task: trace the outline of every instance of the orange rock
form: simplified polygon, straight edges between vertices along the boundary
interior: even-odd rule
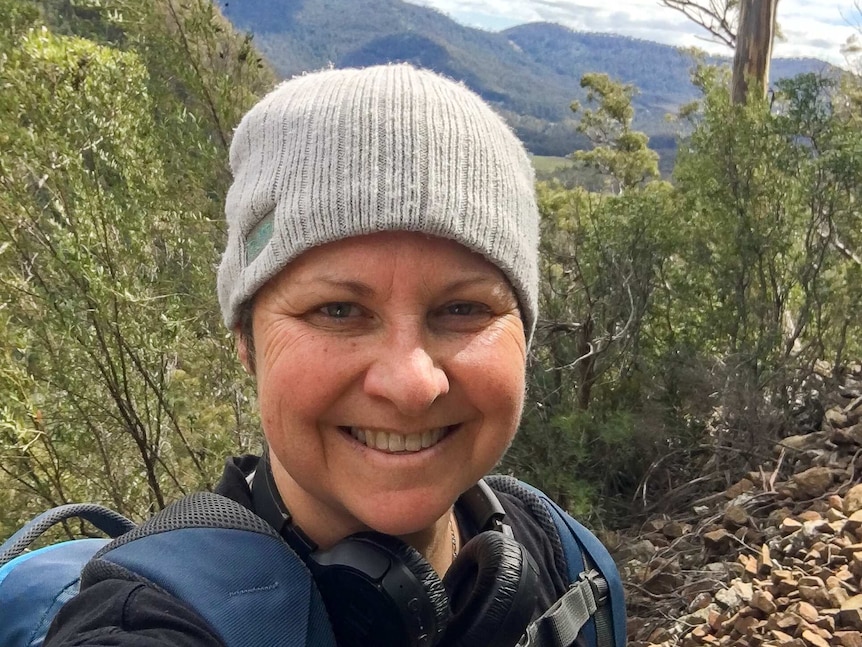
[[[802,632],[802,638],[805,643],[811,647],[830,647],[829,642],[821,636],[811,631],[806,630]]]
[[[759,590],[754,592],[751,598],[750,603],[751,606],[761,611],[765,614],[769,615],[777,611],[777,606],[771,593],[761,590]]]
[[[810,603],[802,601],[794,604],[787,610],[796,614],[804,620],[811,623],[815,622],[819,616],[818,610]]]
[[[745,573],[754,578],[758,573],[758,560],[753,556],[741,554],[738,558],[739,563],[743,566]]]
[[[739,617],[732,628],[741,635],[750,636],[754,634],[757,629],[765,625],[764,622],[753,616]]]

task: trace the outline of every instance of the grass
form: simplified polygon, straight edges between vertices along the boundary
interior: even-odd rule
[[[539,156],[533,155],[532,161],[535,171],[540,174],[552,174],[558,171],[569,168],[573,166],[573,161],[566,157],[544,156]]]

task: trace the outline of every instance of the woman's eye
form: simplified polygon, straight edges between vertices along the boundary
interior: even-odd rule
[[[457,303],[450,304],[445,307],[446,314],[461,316],[467,316],[479,314],[483,314],[487,312],[487,308],[475,303],[465,302]]]
[[[343,319],[360,314],[359,308],[353,304],[344,302],[328,303],[321,307],[319,311],[329,317],[337,319]]]

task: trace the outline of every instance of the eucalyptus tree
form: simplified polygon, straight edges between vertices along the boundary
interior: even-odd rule
[[[750,87],[757,88],[759,94],[765,94],[769,83],[769,72],[773,46],[776,35],[778,0],[661,0],[663,5],[681,12],[691,20],[702,27],[717,41],[726,45],[734,50],[733,74],[731,100],[736,104],[745,103]]]

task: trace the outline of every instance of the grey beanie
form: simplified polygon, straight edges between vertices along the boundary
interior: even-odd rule
[[[528,344],[536,323],[538,283],[538,218],[532,165],[522,145],[498,115],[474,93],[461,84],[402,63],[361,69],[329,70],[301,76],[280,84],[245,115],[235,133],[229,154],[234,180],[226,199],[228,240],[218,273],[218,293],[225,324],[234,329],[242,304],[298,255],[312,247],[353,236],[388,230],[408,230],[451,239],[484,256],[504,273],[517,293]]]

